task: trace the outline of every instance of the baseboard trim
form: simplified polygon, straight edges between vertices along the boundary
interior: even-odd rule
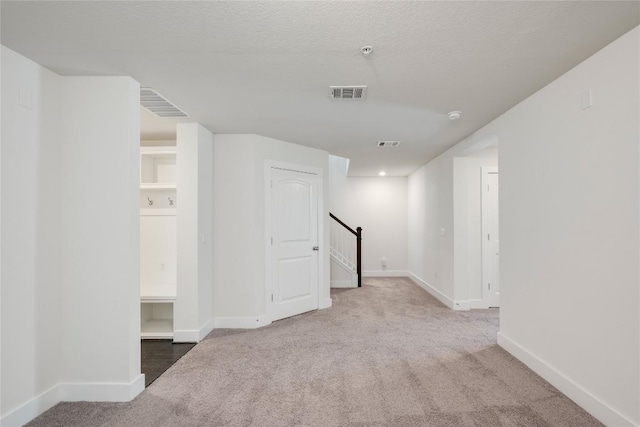
[[[129,383],[64,383],[60,385],[62,391],[61,396],[63,401],[68,401],[72,402],[77,401],[108,402],[126,402],[130,401],[143,391],[145,387],[145,374],[141,374]]]
[[[141,374],[129,383],[61,383],[54,386],[15,409],[0,418],[0,426],[5,427],[19,427],[27,423],[62,401],[127,402],[133,399],[145,389],[145,374]]]
[[[457,300],[453,302],[453,310],[460,311],[468,311],[471,309],[470,302],[466,301]]]
[[[354,283],[350,280],[332,280],[330,286],[332,288],[356,288],[357,286],[357,282],[354,286]]]
[[[332,305],[332,300],[329,296],[329,298],[326,298],[320,302],[319,307],[319,309],[323,309],[330,308]]]
[[[473,299],[468,301],[471,309],[488,309],[489,307],[487,303],[480,299]]]
[[[638,425],[624,416],[554,368],[543,360],[500,332],[499,331],[497,339],[498,345],[518,359],[531,369],[596,418],[604,424],[608,426],[631,426]]]
[[[4,427],[18,427],[22,426],[35,418],[54,406],[61,401],[61,390],[60,385],[56,385],[23,404],[0,418],[0,425]]]
[[[209,333],[213,331],[215,322],[214,318],[210,318],[200,329],[199,334],[199,338],[198,342],[202,341]]]
[[[363,270],[362,273],[363,277],[409,277],[409,272],[405,270]]]
[[[454,309],[454,302],[441,292],[433,287],[425,281],[421,279],[413,273],[409,272],[408,274],[409,278],[437,299],[442,303],[449,308]]]
[[[173,338],[173,342],[178,343],[195,343],[199,342],[200,334],[200,330],[174,330]]]
[[[271,324],[271,322],[264,316],[248,317],[216,317],[214,321],[215,328],[228,329],[254,329]]]

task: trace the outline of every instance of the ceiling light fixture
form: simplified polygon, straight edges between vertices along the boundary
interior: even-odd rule
[[[384,171],[380,171],[379,174],[379,176],[385,176],[386,174],[386,172]]]
[[[361,53],[366,56],[370,55],[373,51],[373,50],[372,46],[366,45],[368,46],[363,46],[361,49]]]
[[[447,116],[450,120],[456,120],[461,118],[462,114],[462,112],[460,111],[452,111],[448,113]]]

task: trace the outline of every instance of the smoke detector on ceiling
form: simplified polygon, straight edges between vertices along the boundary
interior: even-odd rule
[[[450,120],[456,120],[461,118],[462,114],[462,112],[460,111],[452,111],[448,113],[447,116]]]
[[[366,85],[361,85],[359,86],[330,86],[330,94],[331,98],[336,99],[363,100],[365,96],[367,87]]]
[[[381,147],[388,148],[386,147],[394,148],[399,146],[400,142],[401,141],[380,141],[377,143],[377,147]]]
[[[372,46],[366,45],[368,46],[363,46],[361,49],[361,53],[366,56],[370,55],[373,51],[373,50]]]
[[[168,118],[173,117],[189,117],[186,113],[169,101],[153,89],[151,88],[140,88],[140,104],[145,108],[159,117],[164,117]]]

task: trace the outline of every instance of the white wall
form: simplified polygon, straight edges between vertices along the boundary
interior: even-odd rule
[[[419,192],[431,183],[440,191],[453,192],[448,182],[432,183],[439,178],[438,166],[472,146],[497,139],[500,145],[501,325],[499,343],[607,425],[640,425],[640,273],[639,268],[640,178],[639,128],[640,108],[639,66],[640,30],[636,28],[486,126],[410,177],[410,222],[422,218],[429,224],[435,223],[428,215],[441,211],[453,216],[449,206],[430,208]],[[433,244],[432,235],[410,236],[410,248],[438,250],[443,246]],[[589,89],[593,92],[594,106],[585,110],[581,108],[582,93]],[[419,269],[419,259],[410,257],[410,269]]]
[[[256,135],[214,135],[214,254],[214,308],[216,319],[216,327],[256,327],[269,323],[265,315],[265,161],[270,160],[320,168],[323,172],[324,234],[321,240],[322,264],[322,279],[320,283],[320,308],[330,305],[329,274],[329,237],[327,224],[328,214],[328,156],[326,152]]]
[[[362,253],[362,264],[363,276],[407,275],[407,177],[347,177],[339,191],[332,191],[331,197],[332,213],[354,229],[359,226],[363,228]],[[386,267],[382,267],[381,258],[386,257]]]
[[[3,426],[22,425],[61,400],[130,400],[144,388],[144,377],[140,374],[138,241],[139,85],[129,78],[107,77],[60,77],[4,47],[2,51],[2,255],[2,364],[1,413]]]
[[[453,148],[409,176],[408,181],[408,227],[411,231],[408,235],[408,268],[410,277],[437,297],[449,307],[455,308],[458,303],[454,302],[453,235],[453,157],[464,150]]]
[[[60,207],[62,296],[61,301],[62,380],[68,384],[95,384],[86,388],[96,399],[106,399],[111,384],[139,384],[143,379],[140,374],[139,299],[139,84],[128,77],[63,77],[61,90]],[[77,397],[83,400],[91,400],[79,386]],[[75,401],[75,391],[67,397]]]
[[[178,236],[178,275],[177,298],[174,309],[174,342],[198,342],[212,330],[213,326],[213,169],[213,134],[198,123],[178,123],[177,128],[177,179],[179,200],[177,210]]]
[[[639,74],[640,31],[636,28],[507,113],[483,132],[499,132],[500,143],[501,181],[501,329],[502,345],[517,353],[515,346],[546,367],[559,373],[569,382],[584,389],[588,396],[574,397],[608,425],[640,424],[640,326],[637,321],[639,311],[639,180]],[[581,92],[592,88],[595,105],[588,110],[581,110]]]
[[[60,77],[2,46],[2,77],[1,192],[2,196],[1,277],[2,352],[0,401],[2,417],[60,382],[60,308],[59,203],[59,113]],[[21,94],[30,106],[19,105]]]
[[[462,157],[453,158],[454,176],[453,188],[454,200],[453,210],[454,220],[454,299],[464,308],[483,308],[482,293],[483,284],[482,279],[482,172],[482,167],[498,167],[498,154],[497,147],[489,147]]]

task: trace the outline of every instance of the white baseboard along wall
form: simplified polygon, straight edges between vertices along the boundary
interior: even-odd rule
[[[635,424],[617,411],[570,379],[540,358],[503,334],[499,331],[497,339],[498,345],[523,363],[529,368],[540,376],[604,424],[613,427],[634,426]]]
[[[144,373],[135,378],[131,383],[61,383],[51,388],[0,418],[0,426],[5,427],[19,427],[27,423],[62,401],[72,402],[79,401],[104,402],[127,402],[132,400],[145,389],[145,378]]]

